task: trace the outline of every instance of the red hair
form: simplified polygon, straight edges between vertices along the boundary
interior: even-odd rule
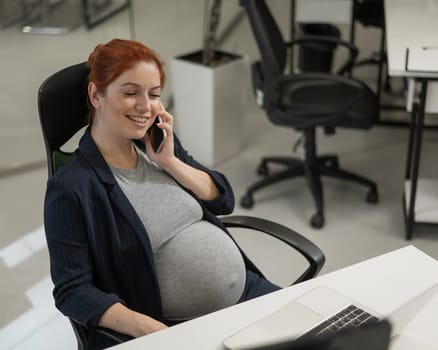
[[[159,70],[161,87],[164,87],[165,75],[162,61],[158,54],[138,41],[119,39],[114,39],[105,44],[99,44],[89,56],[87,63],[89,69],[88,82],[94,82],[97,88],[100,93],[104,93],[107,86],[113,82],[119,76],[125,71],[135,66],[137,63],[142,61],[155,64]],[[89,112],[90,118],[94,112],[94,108],[88,99]]]

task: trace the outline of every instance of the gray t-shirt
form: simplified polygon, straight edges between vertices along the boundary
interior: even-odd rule
[[[110,166],[118,183],[138,214],[148,233],[152,246],[163,306],[164,318],[171,320],[187,320],[235,304],[243,292],[246,273],[243,259],[237,247],[231,238],[218,227],[202,219],[202,208],[194,198],[179,186],[175,180],[148,159],[144,152],[138,150],[139,158],[136,168],[127,170]]]

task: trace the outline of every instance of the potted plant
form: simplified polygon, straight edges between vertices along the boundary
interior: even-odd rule
[[[208,19],[203,41],[203,49],[179,56],[171,60],[172,89],[175,112],[175,128],[178,135],[187,149],[202,163],[211,166],[234,156],[240,151],[243,121],[243,112],[248,80],[248,60],[244,57],[221,51],[217,49],[217,31],[221,13],[221,0],[213,0],[206,15]]]

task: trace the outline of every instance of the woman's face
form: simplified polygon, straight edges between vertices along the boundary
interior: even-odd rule
[[[153,123],[158,111],[161,109],[160,98],[161,91],[159,70],[154,63],[143,62],[139,62],[132,68],[123,73],[108,86],[103,94],[97,92],[91,93],[93,103],[95,107],[95,114],[93,122],[93,127],[103,128],[114,135],[127,139],[138,139],[143,137],[148,129]]]

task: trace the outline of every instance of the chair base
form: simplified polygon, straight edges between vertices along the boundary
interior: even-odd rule
[[[315,228],[323,228],[325,221],[323,203],[323,193],[321,181],[321,176],[325,176],[342,179],[368,187],[369,189],[366,196],[366,201],[370,203],[378,203],[378,192],[376,183],[359,175],[349,172],[340,168],[338,160],[335,155],[318,156],[311,162],[293,158],[285,157],[273,157],[263,158],[257,170],[258,174],[265,177],[249,187],[244,195],[241,199],[241,206],[245,208],[251,208],[254,204],[253,194],[257,191],[268,186],[282,181],[300,176],[304,176],[307,180],[316,208],[316,213],[311,217],[310,222],[311,226]],[[268,174],[268,163],[285,165],[286,169],[272,174]]]

